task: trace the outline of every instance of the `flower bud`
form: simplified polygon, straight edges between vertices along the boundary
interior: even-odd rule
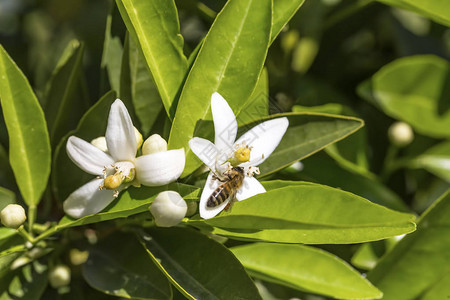
[[[142,149],[142,154],[144,155],[167,151],[167,143],[161,136],[157,134],[152,134],[144,143]]]
[[[98,148],[104,152],[107,153],[108,151],[106,140],[104,136],[103,136],[96,138],[91,141],[91,144]]]
[[[78,249],[74,248],[70,250],[69,254],[72,265],[80,265],[86,262],[89,256],[89,252],[87,251],[82,251]]]
[[[140,133],[136,127],[134,127],[135,133],[135,135],[137,147],[138,150],[140,148],[143,142],[143,138],[141,133]]]
[[[391,142],[392,143],[398,147],[403,147],[408,145],[412,142],[414,138],[414,134],[412,129],[410,125],[404,122],[396,122],[390,126],[388,130],[388,135]]]
[[[177,225],[185,217],[187,210],[187,205],[183,198],[180,195],[180,194],[174,191],[164,191],[157,195],[154,201],[150,206],[150,210],[155,220],[156,225],[163,227],[169,227]]]
[[[19,205],[15,204],[9,204],[2,210],[0,214],[1,216],[1,221],[4,226],[17,229],[19,227],[25,222],[26,218],[25,211],[23,207]]]
[[[48,276],[50,284],[54,289],[69,285],[71,278],[71,272],[69,267],[65,265],[57,265],[50,271]]]

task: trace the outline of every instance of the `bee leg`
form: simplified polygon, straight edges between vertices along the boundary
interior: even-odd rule
[[[226,180],[227,179],[223,179],[215,173],[213,172],[212,178],[213,180],[217,180],[221,182],[225,182]]]

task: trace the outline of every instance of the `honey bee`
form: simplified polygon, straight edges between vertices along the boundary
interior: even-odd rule
[[[233,203],[234,203],[237,191],[242,186],[245,175],[244,174],[244,169],[241,167],[232,167],[230,170],[225,172],[224,175],[226,176],[224,180],[220,180],[216,175],[215,178],[223,182],[222,184],[215,189],[209,197],[206,205],[211,208],[219,205],[228,199],[231,199],[225,209],[230,209]]]

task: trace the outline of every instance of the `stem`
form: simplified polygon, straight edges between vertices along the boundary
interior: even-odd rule
[[[28,230],[31,236],[33,236],[33,225],[35,221],[36,217],[36,206],[34,205],[30,205],[28,209]]]
[[[39,234],[44,232],[49,228],[49,224],[40,224],[36,223],[34,224],[33,225],[33,231],[39,233]]]
[[[340,10],[327,19],[323,27],[324,30],[328,29],[333,26],[352,15],[353,14],[375,1],[376,0],[358,0]]]
[[[17,230],[17,231],[25,240],[31,242],[29,243],[34,243],[34,239],[33,238],[25,229],[23,225],[21,225]]]
[[[399,149],[398,147],[392,144],[390,144],[383,164],[383,168],[381,173],[380,176],[382,182],[386,182],[389,177],[392,173],[392,172],[398,168],[395,167],[396,163],[396,159]]]
[[[63,227],[54,226],[45,231],[37,237],[35,238],[34,239],[33,243],[36,243],[43,239],[52,235],[55,233],[57,233],[59,230],[65,228]]]

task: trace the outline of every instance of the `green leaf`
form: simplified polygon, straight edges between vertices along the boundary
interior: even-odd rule
[[[72,40],[67,46],[58,62],[48,85],[46,93],[46,100],[44,109],[48,127],[49,129],[51,142],[53,147],[57,145],[62,137],[70,130],[75,128],[83,112],[82,108],[86,106],[85,103],[82,103],[79,90],[80,78],[82,70],[82,62],[84,50],[84,46],[76,40]]]
[[[389,116],[407,122],[416,130],[422,134],[437,138],[450,137],[450,115],[448,102],[447,100],[450,96],[450,79],[449,72],[450,66],[447,60],[431,55],[424,55],[422,56],[415,56],[398,59],[386,65],[377,72],[371,79],[358,86],[358,92],[361,97],[371,102]],[[422,75],[427,73],[427,77]]]
[[[120,196],[101,212],[94,215],[90,215],[79,219],[74,219],[68,216],[63,217],[55,228],[55,230],[60,230],[63,228],[78,226],[120,218],[125,218],[132,215],[148,211],[149,206],[159,193],[167,190],[176,191],[186,200],[198,199],[198,195],[200,189],[192,186],[176,183],[172,183],[168,185],[157,187],[148,187],[142,186],[139,188],[130,188],[120,194]]]
[[[38,263],[39,262],[34,262],[33,264],[29,264],[20,269],[15,271],[12,279],[9,286],[0,296],[0,300],[16,300],[20,299],[33,300],[39,300],[44,292],[47,286],[48,279],[47,278],[47,267]]]
[[[421,296],[420,300],[427,300],[444,299],[449,296],[450,286],[450,273],[448,273],[445,276],[429,289]]]
[[[317,153],[317,154],[302,161],[304,167],[301,173],[295,174],[289,174],[288,179],[306,179],[319,183],[342,189],[349,192],[359,195],[373,202],[387,207],[396,210],[408,212],[409,208],[397,194],[384,185],[372,173],[372,176],[362,176],[357,173],[349,171],[349,169],[345,169],[340,166],[325,153]]]
[[[45,190],[50,171],[50,162],[51,158],[49,137],[43,112],[26,78],[4,49],[0,45],[0,96],[3,113],[9,136],[9,144],[10,162],[18,185],[24,201],[30,206],[35,207],[39,202],[42,194]]]
[[[238,125],[249,123],[255,120],[263,118],[268,116],[269,112],[269,90],[268,73],[266,68],[264,68],[259,78],[256,86],[252,94],[249,98],[243,105],[241,112],[237,118]]]
[[[272,24],[271,39],[271,43],[272,43],[284,27],[294,15],[300,7],[301,7],[305,0],[294,0],[296,1],[288,0],[273,0],[273,17]]]
[[[188,141],[195,136],[195,130],[199,120],[211,120],[210,106],[211,96],[214,92],[219,92],[226,100],[238,117],[243,104],[251,95],[260,75],[267,52],[270,37],[271,11],[271,0],[229,0],[217,16],[206,38],[194,64],[187,78],[180,97],[169,140],[169,149],[185,148],[186,154],[186,164],[182,177],[186,176],[202,164],[191,151],[188,145]]]
[[[92,175],[86,173],[77,167],[69,158],[66,153],[66,144],[69,136],[74,135],[83,139],[89,141],[100,136],[104,136],[106,129],[107,120],[111,104],[113,103],[116,98],[115,92],[108,92],[94,105],[84,114],[78,125],[76,130],[69,132],[60,142],[56,148],[53,162],[52,183],[52,188],[55,194],[60,201],[66,199],[68,195],[83,184],[92,179]]]
[[[83,277],[90,286],[106,294],[129,299],[171,299],[172,293],[170,284],[166,278],[154,264],[145,251],[133,235],[129,234],[119,233],[110,236],[93,247],[89,251],[89,258],[83,266]]]
[[[163,272],[174,286],[188,299],[261,299],[254,284],[245,271],[244,268],[228,249],[221,244],[194,230],[186,228],[173,228],[154,228],[146,232],[141,232],[139,236],[141,242],[154,262]]]
[[[422,15],[429,18],[438,23],[442,24],[446,26],[450,26],[450,2],[446,1],[436,0],[429,0],[425,1],[419,0],[378,0],[378,1],[388,5],[395,6],[400,8],[407,9]]]
[[[407,166],[414,168],[422,168],[445,180],[445,181],[450,182],[450,141],[445,141],[431,148],[424,153],[418,156],[411,161]]]
[[[323,114],[307,113],[286,113],[269,116],[269,118],[281,117],[286,116],[289,120],[289,127],[280,143],[273,153],[259,166],[262,176],[275,172],[297,161],[305,158],[333,143],[342,139],[356,131],[364,125],[363,120],[356,118]],[[253,127],[257,123],[255,122],[239,129],[239,134]]]
[[[300,290],[329,296],[340,299],[376,299],[381,298],[382,293],[344,261],[333,255],[323,250],[301,245],[274,244],[272,243],[255,243],[231,248],[232,252],[241,262],[253,277],[276,283]]]
[[[140,0],[116,0],[117,5],[128,30],[133,38],[138,41],[151,71],[168,116],[173,117],[175,109],[172,104],[179,90],[187,69],[187,60],[183,53],[183,39],[180,34],[177,9],[173,0],[156,0],[152,1]]]
[[[147,66],[141,49],[137,46],[135,41],[128,37],[125,46],[124,55],[122,63],[121,86],[120,99],[129,101],[133,104],[137,118],[139,121],[143,136],[146,137],[150,134],[150,130],[157,119],[163,105],[153,78],[152,75]]]
[[[421,217],[418,222],[416,232],[403,238],[395,247],[392,251],[382,258],[378,264],[368,275],[369,280],[377,286],[384,294],[384,300],[394,299],[396,300],[409,299],[415,299],[424,294],[431,288],[437,284],[441,279],[449,274],[450,249],[450,220],[448,216],[450,215],[450,194],[448,190],[444,195],[433,204]],[[439,297],[433,299],[445,299],[448,295],[448,285],[446,289]]]
[[[108,2],[110,3],[110,7],[108,15],[106,19],[105,37],[104,40],[102,58],[101,63],[101,67],[106,70],[108,77],[111,89],[116,91],[117,95],[121,93],[120,88],[121,88],[120,81],[121,76],[122,56],[123,51],[121,42],[119,37],[112,35],[111,27],[112,27],[114,7],[113,2]]]
[[[240,239],[259,240],[287,243],[322,244],[338,244],[359,243],[378,240],[415,231],[414,216],[409,214],[397,212],[375,204],[363,198],[341,190],[315,184],[301,184],[283,187],[260,194],[235,204],[231,212],[223,212],[214,218],[205,220],[190,220],[191,225],[202,227],[206,225],[214,226],[213,233]]]
[[[3,208],[10,204],[15,204],[16,202],[16,197],[14,193],[6,188],[0,187],[0,211],[4,209]]]

